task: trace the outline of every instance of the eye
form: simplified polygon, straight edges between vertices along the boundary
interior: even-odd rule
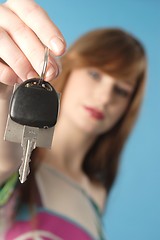
[[[114,88],[114,93],[116,93],[116,94],[121,96],[124,97],[128,97],[130,93],[129,92],[128,90],[124,89],[124,88],[117,85],[115,85]]]
[[[101,73],[95,70],[88,70],[88,74],[94,79],[97,80],[101,80]]]

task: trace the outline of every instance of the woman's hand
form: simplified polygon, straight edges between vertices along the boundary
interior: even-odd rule
[[[25,80],[29,78],[35,77],[41,74],[43,64],[44,56],[44,50],[45,46],[49,47],[51,53],[49,59],[48,68],[46,76],[46,80],[50,80],[57,76],[58,68],[53,56],[59,56],[63,54],[65,50],[65,41],[60,31],[54,24],[43,9],[32,0],[9,0],[0,5],[0,82],[8,85],[12,85],[16,82],[20,82]]]

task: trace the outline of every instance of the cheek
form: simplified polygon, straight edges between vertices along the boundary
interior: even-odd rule
[[[113,108],[112,119],[113,117],[114,122],[116,122],[122,117],[126,110],[128,105],[128,101],[124,101],[124,103],[122,100],[121,104],[119,104]]]
[[[122,104],[118,104],[114,106],[113,106],[106,112],[106,116],[104,121],[102,125],[101,126],[101,130],[102,128],[104,132],[109,130],[114,127],[117,122],[118,122],[125,112],[127,108],[128,104],[127,102],[126,102]]]
[[[78,90],[76,86],[73,84],[69,84],[71,85],[68,85],[63,94],[62,100],[61,103],[61,114],[63,111],[63,114],[68,114],[66,115],[70,114],[75,113],[77,108],[81,102],[82,95],[81,90],[81,89]]]
[[[70,77],[64,92],[63,95],[62,102],[61,104],[67,107],[67,106],[69,107],[70,106],[75,107],[80,104],[84,104],[84,103],[90,95],[90,86],[89,88],[85,82],[84,84],[84,78],[77,77],[73,75],[73,76]]]

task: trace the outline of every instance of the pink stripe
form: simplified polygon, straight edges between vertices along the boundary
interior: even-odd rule
[[[87,240],[93,240],[84,230],[84,229],[73,223],[68,221],[67,219],[64,219],[59,216],[48,214],[50,213],[41,212],[36,215],[36,220],[35,218],[31,225],[31,223],[27,221],[20,221],[15,223],[11,228],[7,234],[5,240],[11,240],[24,235],[25,233],[38,230],[44,231],[50,233],[52,233],[58,237],[59,237],[66,240],[73,240],[77,239],[82,240],[80,239]],[[44,239],[48,240],[51,238],[45,238],[45,236],[40,236]]]

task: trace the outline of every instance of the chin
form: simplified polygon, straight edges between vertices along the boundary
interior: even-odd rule
[[[110,127],[109,126],[105,126],[103,125],[102,127],[103,122],[99,123],[100,122],[91,118],[85,118],[81,117],[77,118],[76,116],[76,120],[75,118],[72,123],[74,122],[74,125],[78,127],[84,134],[87,134],[93,136],[97,136],[102,134],[110,129]]]
[[[85,125],[79,125],[79,128],[84,134],[92,136],[97,136],[103,133],[105,131],[101,131],[100,129],[95,128],[95,126],[91,126],[91,124],[88,124],[87,127],[85,122]]]

